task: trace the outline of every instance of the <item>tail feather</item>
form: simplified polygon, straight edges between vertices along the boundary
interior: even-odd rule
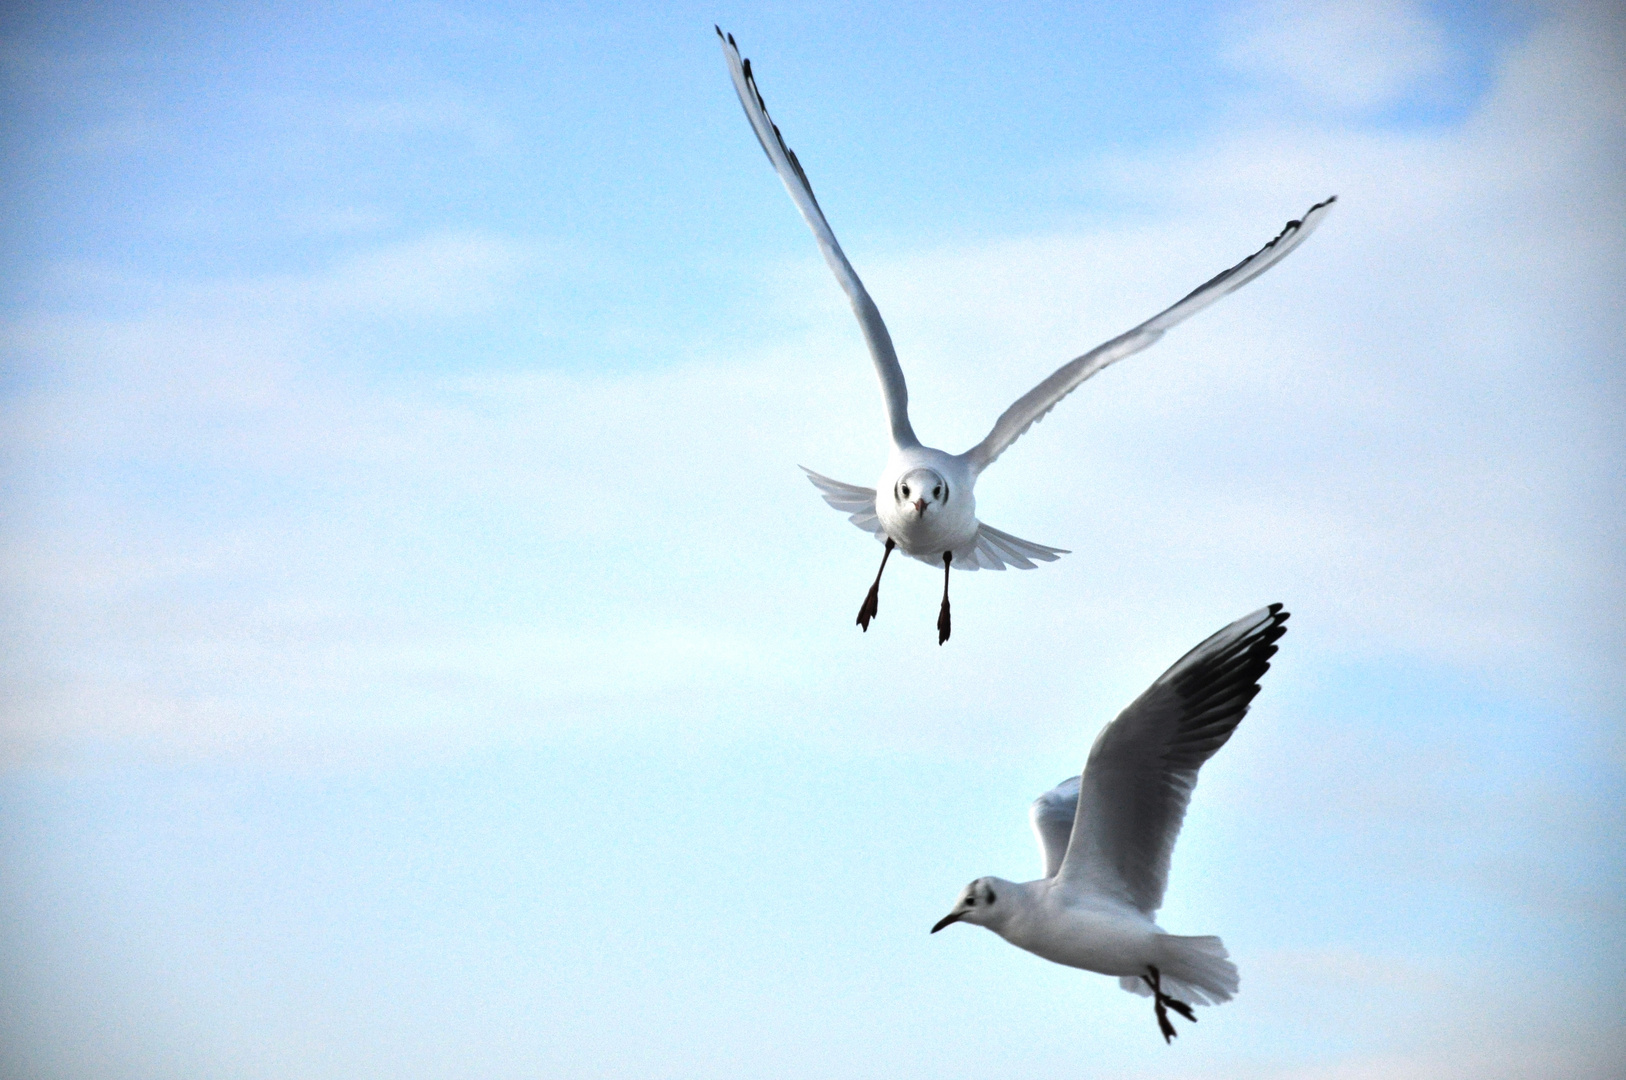
[[[1008,565],[1023,569],[1032,569],[1035,565],[1034,560],[1049,562],[1071,552],[1024,540],[979,522],[978,530],[970,543],[954,552],[953,567],[958,570],[971,571],[982,569],[1002,570]],[[916,557],[934,563],[935,558]]]
[[[1239,975],[1221,939],[1216,936],[1189,936],[1163,935],[1159,940],[1160,959],[1158,963],[1163,991],[1174,998],[1196,1005],[1212,1005],[1230,1000],[1239,989]],[[1145,979],[1137,975],[1120,977],[1120,985],[1124,990],[1144,996],[1151,996],[1151,990]]]

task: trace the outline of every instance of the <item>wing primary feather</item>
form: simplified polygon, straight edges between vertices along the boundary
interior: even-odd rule
[[[1107,895],[1151,915],[1161,906],[1174,844],[1202,765],[1230,739],[1258,693],[1260,679],[1268,671],[1290,614],[1274,603],[1230,624],[1188,652],[1103,730],[1093,746],[1081,778],[1075,820],[1059,873],[1064,887],[1075,892]]]
[[[1218,291],[1204,306],[1239,288],[1281,259],[1302,241],[1320,223],[1320,215],[1336,202],[1337,196],[1333,195],[1309,208],[1302,217],[1288,221],[1279,234],[1267,243],[1258,251],[1199,286],[1150,322],[1155,323],[1188,302],[1199,297],[1234,278],[1238,279],[1227,288]],[[1199,309],[1181,313],[1179,317],[1165,324],[1162,328],[1174,325]],[[1308,229],[1304,228],[1306,221],[1311,223]]]
[[[1034,424],[1085,381],[1109,365],[1154,345],[1165,331],[1259,276],[1294,250],[1320,224],[1338,197],[1332,196],[1313,205],[1301,218],[1289,221],[1278,235],[1250,256],[1213,277],[1168,308],[1125,333],[1068,362],[1009,407],[996,422],[988,436],[961,456],[980,473]]]
[[[755,136],[812,233],[829,268],[848,297],[868,347],[879,380],[893,444],[903,450],[920,445],[908,418],[906,385],[890,335],[876,305],[841,248],[812,189],[805,170],[769,114],[749,59],[742,58],[733,36],[715,26],[739,101]]]

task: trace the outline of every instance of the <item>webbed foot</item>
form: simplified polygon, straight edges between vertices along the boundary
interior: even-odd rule
[[[1155,1015],[1161,1032],[1167,1045],[1176,1036],[1177,1032],[1168,1016],[1167,1010],[1171,1008],[1191,1022],[1196,1022],[1197,1018],[1190,1005],[1164,993],[1161,989],[1160,973],[1156,965],[1148,965],[1148,975],[1143,977],[1153,991]]]
[[[855,621],[866,633],[870,622],[878,614],[878,581],[871,586]]]
[[[882,561],[875,580],[870,589],[860,609],[856,622],[866,634],[870,622],[878,613],[878,592],[880,580],[890,555],[896,544],[890,537],[885,540],[885,548]]]

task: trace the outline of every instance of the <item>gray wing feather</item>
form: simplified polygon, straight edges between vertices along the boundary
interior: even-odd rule
[[[980,472],[1081,383],[1109,365],[1155,344],[1165,331],[1256,278],[1289,254],[1319,225],[1336,200],[1335,195],[1311,207],[1301,219],[1289,221],[1282,231],[1262,249],[1198,287],[1176,304],[1138,326],[1067,363],[1008,408],[985,439],[963,455]]]
[[[1030,807],[1030,821],[1038,842],[1046,879],[1054,877],[1060,868],[1067,850],[1075,819],[1081,779],[1080,775],[1072,775],[1036,799]]]
[[[870,351],[878,375],[894,444],[905,449],[920,445],[908,420],[906,384],[890,336],[877,308],[860,279],[845,256],[820,207],[800,163],[771,120],[754,78],[749,60],[742,60],[734,39],[716,28],[737,94],[749,122],[767,156],[814,235],[824,257],[850,301]]]
[[[849,515],[849,520],[858,527],[879,537],[883,536],[884,529],[875,511],[875,490],[852,485],[837,481],[802,467],[810,480],[820,491],[825,501],[832,507]]]
[[[1151,916],[1161,905],[1174,845],[1201,765],[1229,739],[1253,700],[1289,616],[1279,604],[1273,604],[1227,626],[1185,655],[1105,729],[1095,742],[1083,772],[1071,839],[1058,875],[1068,891],[1111,896]]]

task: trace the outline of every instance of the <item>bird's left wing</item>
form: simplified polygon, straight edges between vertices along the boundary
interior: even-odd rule
[[[1048,878],[1056,876],[1065,856],[1073,829],[1080,789],[1081,776],[1073,775],[1034,800],[1030,808],[1030,822],[1038,842],[1044,867],[1043,877]]]
[[[1173,848],[1201,765],[1229,739],[1258,690],[1289,615],[1274,603],[1231,624],[1190,651],[1104,729],[1095,742],[1082,775],[1069,845],[1058,874],[1060,886],[1074,895],[1106,896],[1131,905],[1149,916],[1161,906]]]
[[[848,296],[871,353],[883,393],[892,439],[897,448],[906,449],[920,445],[908,419],[906,386],[890,335],[873,300],[844,254],[817,201],[801,165],[770,118],[755,81],[749,60],[742,60],[733,37],[716,28],[737,94],[750,124],[766,154],[813,233],[829,267]]]
[[[1003,413],[985,439],[963,455],[975,471],[980,472],[1081,383],[1110,364],[1156,344],[1165,331],[1251,281],[1284,258],[1318,226],[1336,200],[1334,196],[1309,208],[1302,219],[1289,221],[1282,231],[1259,251],[1206,282],[1176,304],[1138,326],[1067,363],[1018,400]]]
[[[1035,561],[1052,562],[1071,551],[1064,549],[1058,549],[1019,538],[980,522],[972,542],[954,552],[953,566],[958,570],[973,571],[979,569],[1003,570],[1007,565],[1023,569],[1034,569]],[[936,562],[935,558],[926,557],[925,561]]]

